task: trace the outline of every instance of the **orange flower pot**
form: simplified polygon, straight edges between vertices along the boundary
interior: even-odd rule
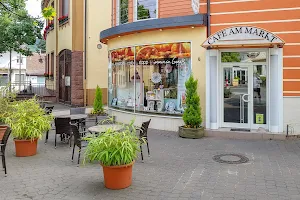
[[[16,152],[16,156],[19,157],[24,157],[36,155],[37,151],[37,139],[33,140],[34,141],[28,140],[20,140],[14,139]]]
[[[116,166],[103,166],[102,164],[103,170],[105,187],[109,189],[118,190],[116,189],[121,189],[129,187],[132,183],[132,167],[134,163],[134,161],[131,163],[126,165]]]

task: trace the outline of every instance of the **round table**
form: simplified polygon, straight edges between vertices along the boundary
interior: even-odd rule
[[[71,118],[71,121],[76,120],[84,119],[88,117],[87,116],[86,114],[72,114],[74,115],[69,115],[55,116],[58,118]]]
[[[93,126],[87,129],[91,132],[102,133],[106,131],[107,129],[111,128],[116,131],[120,131],[122,128],[123,130],[123,126],[118,124],[108,124],[104,125],[101,125]]]

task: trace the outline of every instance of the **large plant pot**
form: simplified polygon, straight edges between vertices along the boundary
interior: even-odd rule
[[[37,139],[33,140],[34,141],[28,140],[20,140],[14,139],[15,143],[16,155],[18,157],[24,157],[36,155],[37,151]]]
[[[185,138],[197,139],[200,138],[204,137],[205,134],[204,127],[196,128],[185,128],[184,126],[180,126],[179,129],[179,136]]]
[[[103,166],[102,164],[103,170],[105,187],[109,189],[118,190],[116,189],[121,189],[129,187],[132,183],[132,167],[134,163],[134,160],[133,162],[127,165],[115,166]]]

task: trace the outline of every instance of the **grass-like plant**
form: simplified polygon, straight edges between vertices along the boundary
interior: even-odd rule
[[[106,132],[102,133],[100,136],[91,138],[84,138],[88,141],[88,145],[85,154],[84,163],[86,159],[93,161],[99,161],[102,165],[107,166],[117,166],[129,164],[134,161],[137,155],[136,155],[139,150],[139,146],[141,142],[145,142],[144,138],[140,140],[136,134],[136,130],[134,126],[134,119],[128,125],[124,125],[122,131],[116,131],[112,128],[107,129]]]
[[[22,101],[18,101],[11,105],[10,113],[6,114],[5,122],[10,126],[12,130],[12,134],[15,139],[22,140],[30,140],[39,139],[42,137],[43,133],[51,129],[51,124],[50,124],[53,119],[53,115],[46,115],[44,109],[41,108],[36,98],[31,99]]]
[[[199,81],[195,80],[193,76],[189,76],[191,77],[186,81],[185,85],[186,87],[186,107],[184,111],[183,118],[184,123],[186,128],[197,128],[201,127],[202,119],[201,115],[200,98],[197,92],[197,88],[198,82]]]
[[[0,123],[4,123],[7,116],[11,111],[11,106],[14,102],[16,95],[14,92],[10,92],[9,89],[10,86],[8,85],[0,88]]]
[[[97,85],[96,90],[95,97],[93,105],[93,109],[91,113],[91,114],[98,115],[103,114],[104,111],[102,99],[103,98],[102,96],[102,92],[101,88]]]

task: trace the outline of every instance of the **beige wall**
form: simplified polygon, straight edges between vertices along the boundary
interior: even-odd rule
[[[110,27],[111,25],[111,5],[112,1],[106,0],[108,1],[90,0],[88,2],[88,7],[87,11],[88,15],[87,26],[87,82],[87,89],[95,89],[98,84],[102,88],[107,88],[108,80],[108,54],[106,45],[102,44],[102,49],[97,49],[97,44],[100,44],[100,32]]]
[[[198,91],[200,95],[202,112],[202,117],[204,121],[205,117],[205,86],[206,82],[205,77],[205,49],[200,46],[205,41],[206,37],[206,28],[202,27],[191,29],[193,28],[181,28],[168,30],[158,31],[160,30],[155,31],[139,33],[126,36],[121,36],[123,37],[113,39],[108,41],[108,49],[115,49],[121,47],[136,45],[156,43],[180,42],[183,41],[191,42],[192,48],[191,46],[192,54],[192,71],[195,78],[198,79]]]

